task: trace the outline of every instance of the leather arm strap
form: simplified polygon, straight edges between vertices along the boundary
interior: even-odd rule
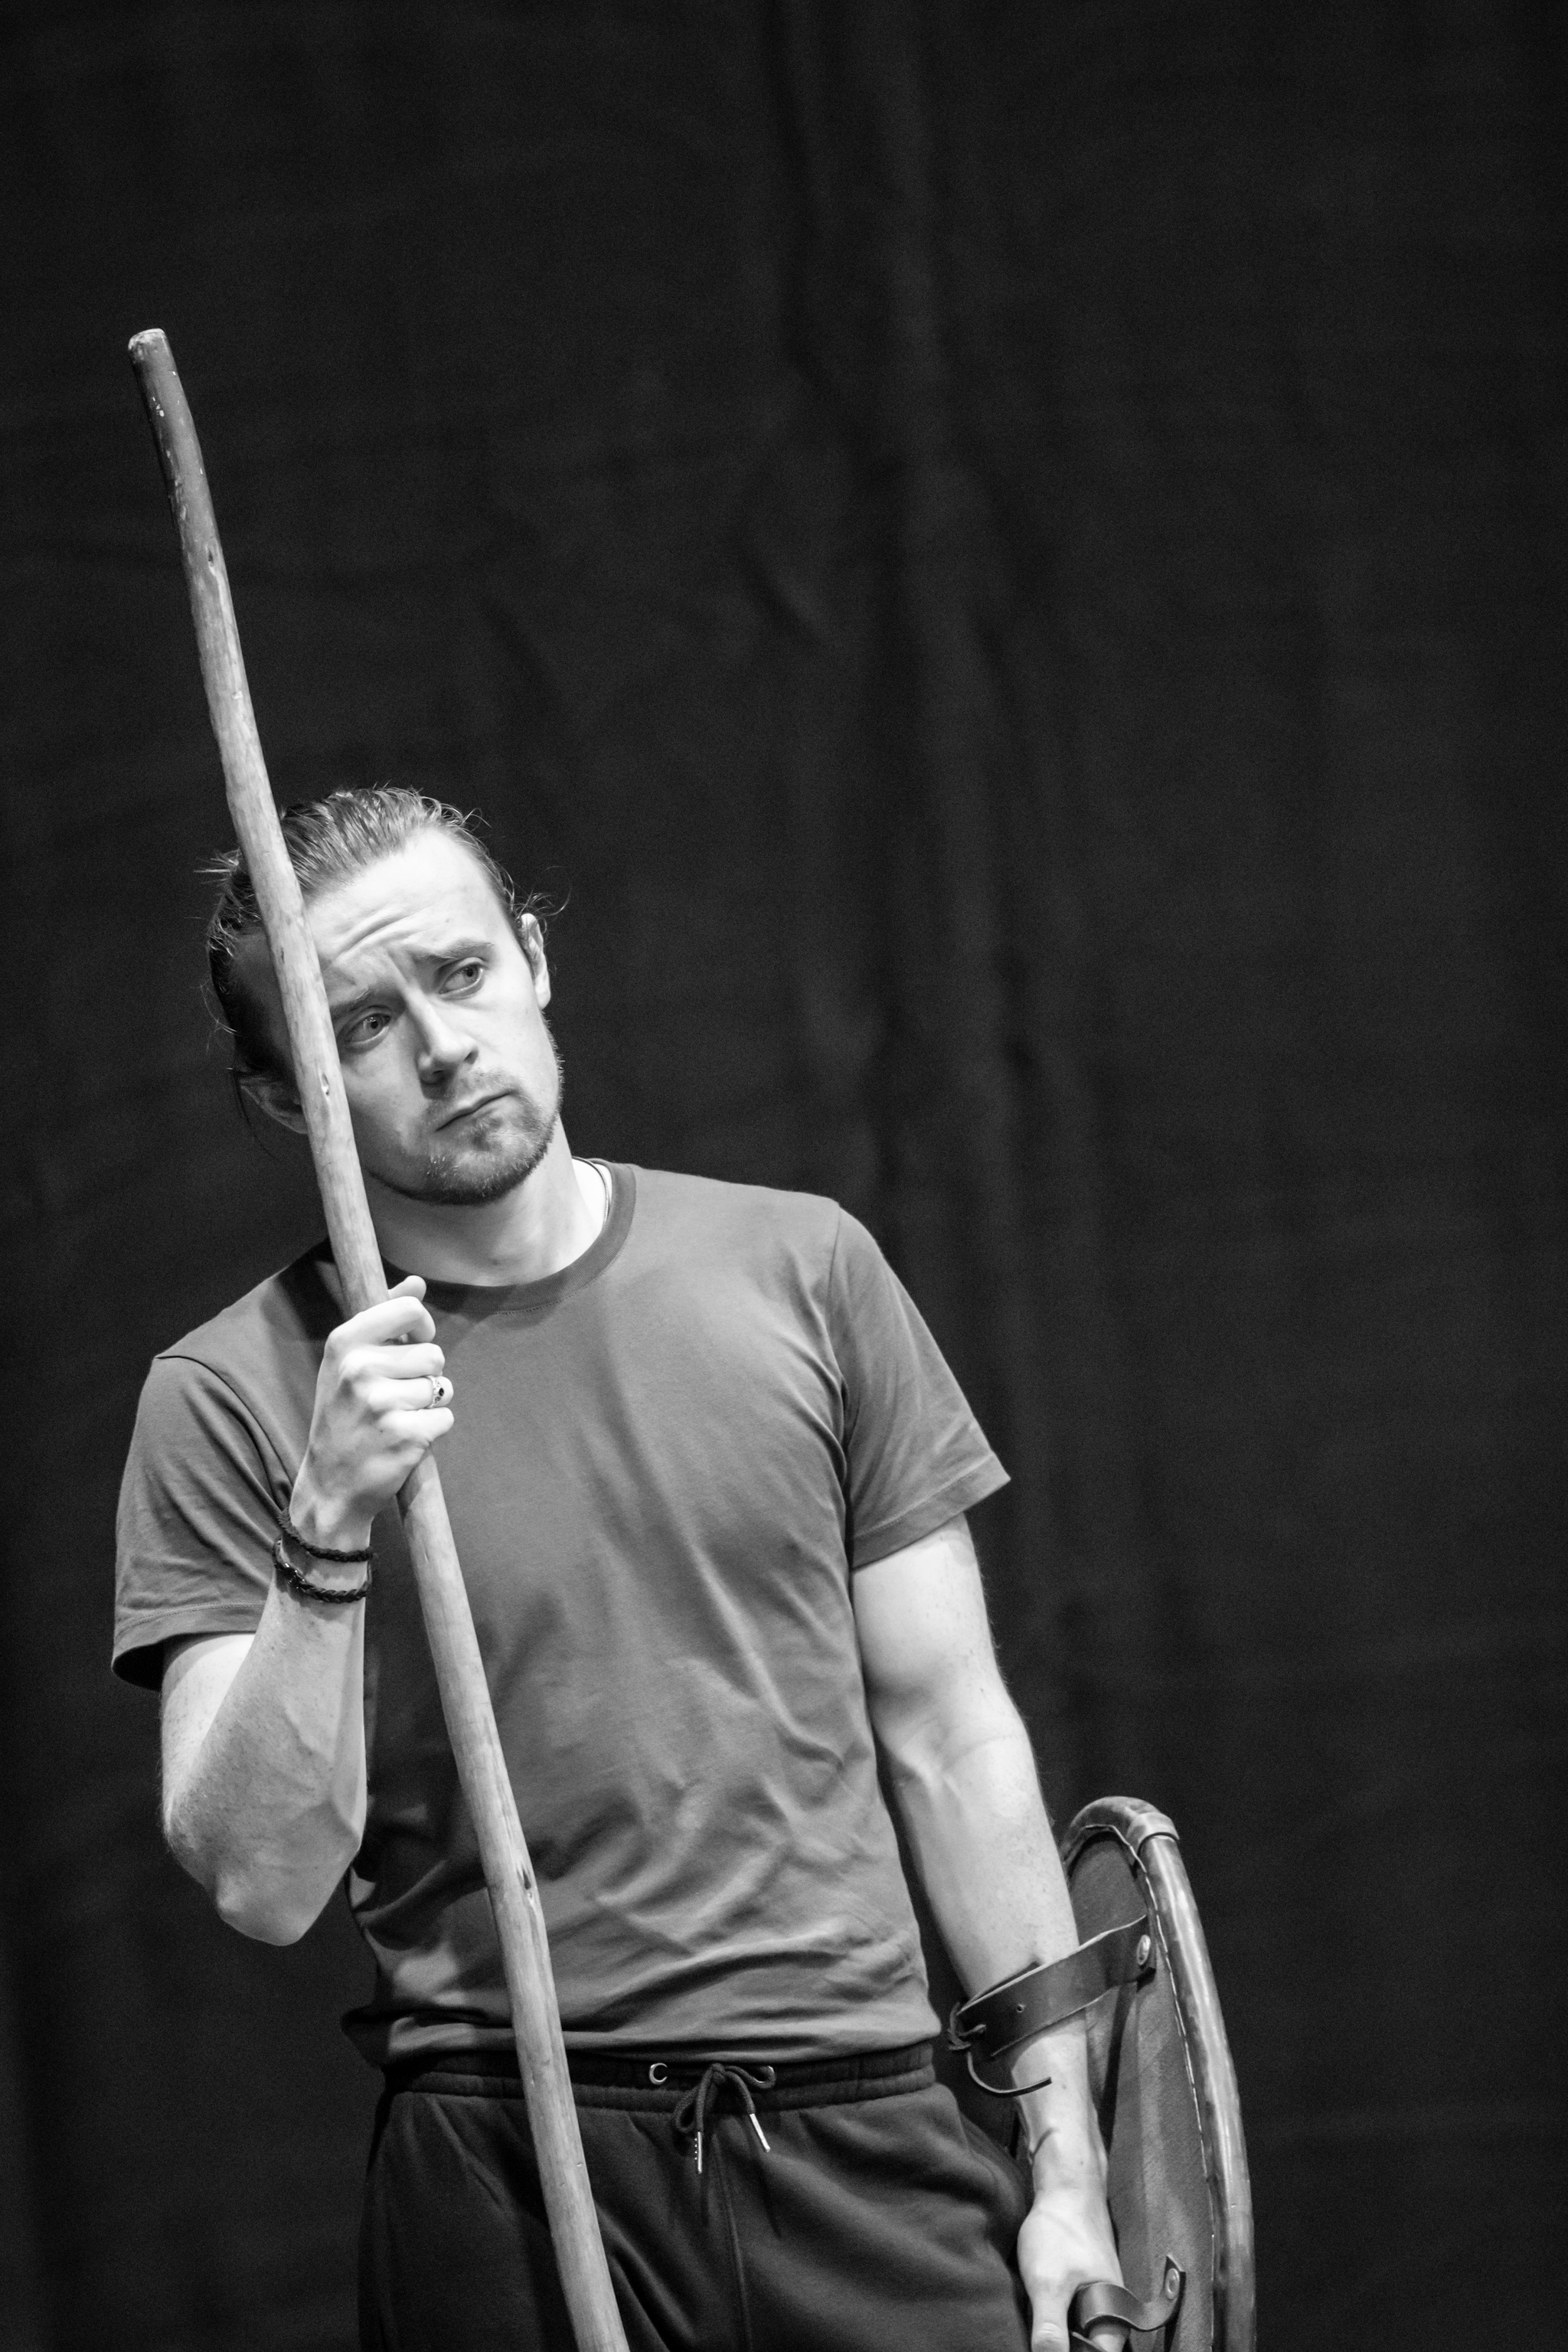
[[[1153,1938],[1145,1915],[1111,1929],[1051,1963],[1035,1965],[953,2007],[949,2022],[949,2046],[966,2052],[973,2071],[975,2057],[995,2061],[1008,2050],[1075,2015],[1109,1990],[1152,1972],[1154,1963]]]

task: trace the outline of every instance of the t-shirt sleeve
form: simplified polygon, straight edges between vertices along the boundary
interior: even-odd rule
[[[184,1636],[255,1631],[269,1588],[276,1508],[287,1503],[292,1482],[254,1415],[220,1375],[195,1359],[173,1355],[155,1359],[144,1386],[121,1486],[118,1511],[114,1672],[130,1682],[155,1688],[162,1679],[163,1644]]]
[[[848,1462],[851,1568],[865,1567],[928,1535],[1006,1483],[1008,1475],[994,1455],[921,1315],[866,1228],[841,1211],[829,1286],[830,1329],[846,1391],[846,1443]]]

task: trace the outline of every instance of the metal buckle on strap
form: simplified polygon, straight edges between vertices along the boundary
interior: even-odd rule
[[[987,2081],[976,2069],[976,2059],[997,2062],[1009,2051],[1079,2012],[1107,1990],[1153,1972],[1155,1942],[1145,1914],[1136,1919],[1107,1930],[1079,1948],[1049,1963],[1036,1964],[953,2007],[949,2020],[948,2045],[964,2053],[969,2074],[978,2086],[994,2095],[1016,2095],[1023,2088],[1042,2088],[1041,2083],[1024,2086]]]

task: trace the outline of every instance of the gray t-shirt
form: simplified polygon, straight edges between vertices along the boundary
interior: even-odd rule
[[[456,1393],[457,1425],[437,1454],[505,1751],[541,1888],[566,2040],[577,2049],[687,2049],[787,2060],[901,2045],[934,2030],[915,1926],[877,1774],[852,1614],[849,1575],[931,1531],[1005,1481],[927,1329],[864,1227],[829,1201],[616,1166],[606,1226],[575,1264],[532,1286],[426,1291]],[[171,1638],[255,1628],[271,1580],[270,1547],[305,1445],[322,1343],[341,1315],[307,1256],[155,1360],[144,1390],[121,1493],[115,1670],[154,1685]],[[475,1842],[458,1789],[397,1513],[377,1518],[375,1582],[366,1611],[367,1822],[347,1894],[377,1966],[374,1994],[344,2024],[371,2062],[510,2040],[504,1980]]]

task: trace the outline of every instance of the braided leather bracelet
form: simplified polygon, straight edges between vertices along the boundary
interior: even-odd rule
[[[282,1536],[314,1559],[341,1563],[368,1563],[372,1557],[371,1548],[342,1549],[316,1545],[305,1538],[294,1524],[287,1509],[277,1509],[276,1515]]]
[[[363,1601],[371,1590],[373,1577],[369,1551],[343,1554],[316,1552],[317,1557],[340,1558],[364,1561],[366,1571],[363,1583],[352,1589],[335,1589],[320,1584],[297,1567],[288,1555],[286,1536],[280,1532],[272,1548],[273,1560],[279,1578],[295,1592],[320,1601],[346,1604]]]

